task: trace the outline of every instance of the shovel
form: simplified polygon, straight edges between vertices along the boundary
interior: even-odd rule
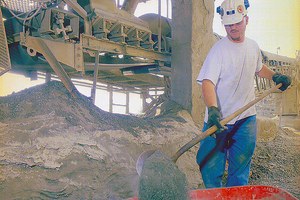
[[[175,164],[178,159],[178,158],[192,147],[197,144],[202,140],[214,133],[216,130],[217,132],[217,127],[214,125],[201,134],[198,135],[178,150],[171,158],[171,159]],[[223,126],[236,117],[257,103],[270,94],[278,90],[282,85],[281,83],[277,85],[268,90],[263,93],[258,97],[244,106],[233,113],[219,122],[222,124]],[[153,153],[157,151],[158,150],[147,150],[149,151],[144,151],[139,157],[136,163],[136,168],[137,172],[141,177],[142,170],[146,159],[150,157]]]

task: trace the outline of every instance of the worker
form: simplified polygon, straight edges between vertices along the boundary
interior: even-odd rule
[[[211,48],[204,62],[198,77],[197,82],[201,85],[203,97],[206,107],[203,131],[214,125],[218,127],[217,132],[201,141],[196,160],[199,166],[203,181],[206,188],[210,188],[223,187],[222,182],[226,166],[226,160],[228,163],[228,174],[225,187],[247,185],[249,177],[251,159],[253,155],[256,143],[256,136],[257,128],[255,107],[253,106],[229,122],[224,126],[220,125],[220,120],[227,117],[238,109],[255,99],[254,77],[256,73],[260,77],[272,80],[277,84],[282,83],[280,90],[284,91],[291,83],[290,77],[275,72],[262,63],[262,56],[261,51],[257,43],[253,40],[245,37],[245,32],[248,22],[247,9],[249,6],[248,0],[224,0],[220,7],[216,8],[220,15],[227,34],[227,36],[222,38]]]

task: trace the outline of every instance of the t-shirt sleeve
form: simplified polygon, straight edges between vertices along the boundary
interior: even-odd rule
[[[205,79],[212,81],[212,82],[215,86],[219,78],[221,70],[221,57],[214,45],[214,47],[210,50],[204,62],[199,74],[197,78],[197,83],[202,84],[202,81]]]

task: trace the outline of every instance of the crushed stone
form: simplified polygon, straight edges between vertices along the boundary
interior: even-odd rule
[[[164,200],[168,199],[177,200],[186,200],[188,197],[188,188],[186,179],[185,175],[181,172],[172,160],[163,153],[157,150],[149,157],[145,161],[143,169],[141,175],[139,179],[139,195],[138,193],[139,200]]]

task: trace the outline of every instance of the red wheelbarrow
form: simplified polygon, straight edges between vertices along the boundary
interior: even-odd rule
[[[267,200],[265,199],[272,200],[298,200],[298,199],[286,191],[282,189],[276,187],[259,185],[250,185],[246,186],[242,186],[223,188],[201,189],[195,190],[191,190],[189,193],[190,200],[231,200]],[[137,199],[139,198],[135,197],[127,200],[139,200]]]

